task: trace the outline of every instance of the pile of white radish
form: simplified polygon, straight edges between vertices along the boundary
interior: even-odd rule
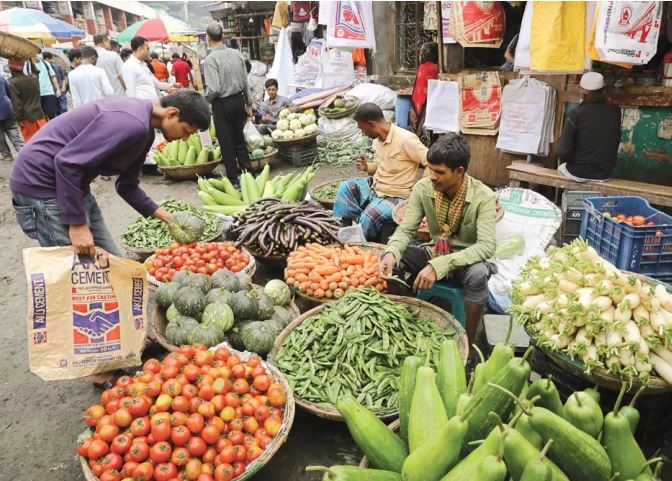
[[[672,295],[661,284],[642,282],[638,276],[624,273],[602,258],[582,240],[578,239],[562,248],[549,248],[545,257],[535,257],[530,259],[513,285],[511,314],[534,334],[537,344],[552,350],[565,352],[574,358],[583,360],[587,373],[596,368],[603,368],[613,374],[626,379],[637,378],[645,384],[654,373],[672,385]]]

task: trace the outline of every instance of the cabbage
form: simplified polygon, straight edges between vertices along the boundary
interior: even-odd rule
[[[289,129],[289,122],[288,120],[283,118],[283,119],[278,120],[277,125],[277,129],[281,131],[285,131]]]
[[[302,128],[302,124],[301,123],[298,119],[294,119],[289,122],[289,129],[293,131],[295,131]]]
[[[285,130],[287,131],[282,132],[283,140],[292,140],[296,137],[295,136],[294,132],[290,130]]]
[[[256,158],[262,157],[265,153],[263,149],[264,148],[257,148],[251,152],[251,157]]]
[[[282,109],[279,114],[279,119],[285,119],[290,113],[289,109]]]
[[[258,148],[262,148],[265,146],[265,142],[263,136],[259,135],[250,135],[246,140],[247,146],[250,151]]]
[[[299,138],[304,137],[309,134],[302,128],[301,128],[294,131],[296,137]]]
[[[272,131],[271,136],[272,140],[281,140],[283,136],[282,131],[278,129]]]
[[[272,146],[273,142],[273,140],[272,136],[268,135],[264,135],[263,137],[265,142],[265,146]]]

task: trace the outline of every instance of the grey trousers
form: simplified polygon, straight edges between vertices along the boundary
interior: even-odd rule
[[[488,281],[491,275],[496,272],[496,266],[486,261],[482,261],[475,264],[458,269],[450,273],[445,279],[458,283],[464,288],[464,303],[472,305],[484,305],[488,299]],[[404,280],[412,286],[415,279],[421,270],[426,267],[431,259],[430,254],[423,248],[410,246],[405,251],[394,273]],[[393,285],[398,283],[390,283]]]
[[[23,146],[24,142],[15,119],[8,119],[4,120],[0,120],[0,155],[7,156],[11,155],[11,153],[5,137],[6,135],[18,153]]]

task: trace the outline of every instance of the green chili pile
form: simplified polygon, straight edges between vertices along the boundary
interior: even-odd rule
[[[124,245],[134,248],[152,250],[167,247],[174,241],[169,232],[168,225],[159,219],[152,217],[140,217],[127,227],[121,236],[121,240]],[[188,202],[176,199],[168,199],[160,204],[168,213],[187,212],[194,215],[202,220],[205,225],[201,239],[210,239],[217,235],[221,228],[221,222],[216,215],[206,212],[200,210]]]
[[[318,147],[318,158],[319,162],[334,165],[351,165],[364,154],[368,161],[373,161],[373,151],[371,147],[371,140],[365,137],[361,142],[339,141],[328,141],[324,146]]]
[[[457,335],[453,327],[441,328],[430,320],[420,319],[407,308],[375,290],[367,288],[360,289],[336,302],[326,305],[320,314],[307,319],[294,329],[284,341],[281,350],[273,361],[285,375],[295,395],[314,403],[333,406],[341,395],[348,393],[356,397],[358,401],[374,412],[394,411],[398,404],[399,374],[404,358],[414,355],[428,360],[431,366],[438,358],[441,341]]]

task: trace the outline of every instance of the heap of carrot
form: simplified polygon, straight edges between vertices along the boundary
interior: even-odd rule
[[[324,246],[314,243],[310,243],[297,249],[289,255],[285,272],[285,276],[287,284],[294,287],[306,295],[317,298],[339,298],[359,287],[372,287],[382,292],[387,286],[385,281],[379,277],[379,269],[380,259],[377,254],[369,250],[365,250],[357,246]]]

